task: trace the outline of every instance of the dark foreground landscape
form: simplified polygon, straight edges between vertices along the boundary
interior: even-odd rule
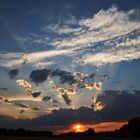
[[[3,140],[32,140],[30,139],[37,140],[139,140],[140,138],[135,138],[121,137],[106,137],[96,136],[92,136],[78,137],[75,136],[71,137],[59,137],[55,136],[51,137],[21,137],[17,136],[19,137],[1,137],[0,139]]]

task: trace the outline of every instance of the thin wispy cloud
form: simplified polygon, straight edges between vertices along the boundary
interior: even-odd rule
[[[48,45],[53,47],[54,51],[50,51],[46,52],[47,54],[40,53],[41,57],[40,58],[39,53],[32,53],[31,56],[32,57],[36,56],[35,60],[39,57],[40,60],[47,56],[51,53],[53,56],[65,54],[72,53],[76,62],[77,57],[77,53],[73,53],[75,50],[79,50],[78,54],[80,54],[85,61],[83,61],[87,64],[100,65],[111,63],[115,63],[123,61],[128,61],[139,58],[140,46],[139,40],[140,26],[140,22],[137,17],[140,15],[140,11],[136,9],[132,9],[128,11],[119,10],[116,6],[112,6],[112,7],[106,10],[101,10],[99,11],[91,17],[87,17],[79,19],[74,18],[70,19],[77,21],[72,24],[66,24],[61,25],[60,23],[56,24],[50,24],[43,27],[43,35],[38,35],[37,39],[32,36],[30,44]],[[88,55],[82,49],[88,49],[90,46],[90,51]],[[137,32],[137,35],[130,39],[129,35],[131,36]],[[48,33],[54,34],[54,36],[48,38]]]

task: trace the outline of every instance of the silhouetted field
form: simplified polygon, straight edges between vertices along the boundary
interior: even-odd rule
[[[95,137],[93,136],[76,137],[54,137],[56,136],[52,137],[30,137],[32,136],[28,137],[23,137],[25,136],[21,137],[0,137],[1,140],[33,140],[31,139],[36,140],[139,140],[139,138],[134,138],[120,137],[114,137],[116,138],[112,137],[100,137],[96,136]]]

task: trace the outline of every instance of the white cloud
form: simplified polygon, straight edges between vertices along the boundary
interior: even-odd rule
[[[133,21],[129,18],[133,15],[133,10],[126,12],[120,11],[115,7],[113,7],[109,9],[105,11],[106,10],[101,10],[91,18],[83,19],[82,19],[78,21],[77,28],[71,28],[67,26],[62,26],[56,25],[53,27],[51,27],[51,30],[56,33],[61,34],[65,33],[65,34],[69,35],[71,33],[75,34],[70,36],[62,38],[51,43],[53,46],[54,44],[56,48],[61,48],[65,49],[71,47],[84,46],[92,45],[92,44],[97,42],[106,40],[115,37],[119,36],[124,35],[131,32],[132,31],[140,28],[140,25],[138,21]]]
[[[132,48],[133,49],[125,50],[120,50],[112,52],[111,51],[105,52],[101,52],[94,55],[88,55],[86,56],[84,62],[85,60],[85,63],[93,64],[98,66],[109,63],[116,63],[122,61],[131,61],[131,60],[140,58],[140,50],[137,51],[137,48],[136,50]]]
[[[62,26],[56,25],[57,28],[52,31],[59,35],[65,34],[68,36],[57,38],[50,43],[50,44],[54,46],[58,49],[67,49],[65,50],[71,49],[71,51],[78,49],[82,49],[84,48],[91,47],[93,53],[89,52],[88,56],[82,52],[81,54],[85,60],[86,64],[88,63],[98,65],[100,65],[108,63],[114,63],[122,61],[126,61],[140,58],[140,38],[137,34],[136,39],[134,35],[133,34],[133,39],[126,40],[122,39],[125,38],[129,35],[128,34],[140,29],[140,22],[137,18],[139,14],[140,16],[140,11],[138,10],[133,9],[129,11],[120,11],[115,7],[114,6],[107,10],[101,10],[92,17],[90,18],[86,18],[82,19],[77,22],[77,26],[74,28],[67,26]],[[101,50],[98,50],[96,44],[102,42],[103,46],[99,46]],[[116,37],[120,38],[124,41],[118,42],[119,41],[114,42]]]
[[[15,54],[15,52],[11,53],[4,53],[6,54],[0,53],[0,66],[3,67],[9,67],[18,66],[22,65],[26,58],[27,63],[26,61],[26,63],[31,64],[34,66],[37,66],[37,68],[39,64],[42,66],[46,65],[44,66],[50,65],[55,63],[53,62],[48,61],[50,62],[45,61],[47,62],[42,62],[42,60],[49,58],[51,58],[64,55],[70,54],[69,50],[52,50],[48,51],[36,52],[25,54],[16,52]],[[24,59],[23,57],[24,55],[25,57]]]
[[[54,50],[38,52],[28,54],[29,63],[35,64],[37,67],[37,63],[41,63],[41,65],[50,65],[55,63],[51,61],[47,62],[46,58],[55,58],[58,56],[69,55],[73,59],[72,63],[81,65],[76,61],[81,62],[78,60],[84,59],[85,64],[89,64],[100,65],[110,63],[114,63],[122,61],[126,61],[140,58],[139,51],[140,53],[140,37],[135,34],[136,29],[139,33],[140,27],[140,21],[137,19],[140,14],[140,11],[133,9],[129,11],[119,11],[116,7],[112,7],[107,10],[101,10],[92,17],[88,18],[83,18],[77,21],[72,15],[69,17],[75,21],[74,25],[66,24],[67,25],[55,24],[49,25],[44,27],[44,31],[50,31],[46,34],[40,35],[31,39],[29,44],[37,44],[51,45],[55,48]],[[21,63],[20,57],[18,56],[19,60],[8,58],[12,54],[7,54],[2,56],[4,60],[0,59],[0,65],[9,67],[14,64],[18,64],[17,65]],[[53,37],[49,36],[49,32],[56,34]],[[132,32],[134,32],[133,37],[129,37],[130,33],[132,36]],[[25,41],[24,39],[20,39],[18,40]],[[46,59],[46,63],[42,62]],[[89,51],[84,51],[85,48]],[[118,37],[118,40],[114,39]],[[74,50],[78,50],[77,52]]]
[[[127,38],[127,40],[123,42],[117,44],[116,47],[128,47],[128,46],[132,47],[136,46],[140,46],[140,36],[136,37],[138,38],[132,39]]]

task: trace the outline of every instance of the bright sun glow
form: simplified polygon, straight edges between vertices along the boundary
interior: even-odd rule
[[[72,128],[74,132],[83,132],[87,129],[86,128],[84,125],[80,124],[74,124]]]

